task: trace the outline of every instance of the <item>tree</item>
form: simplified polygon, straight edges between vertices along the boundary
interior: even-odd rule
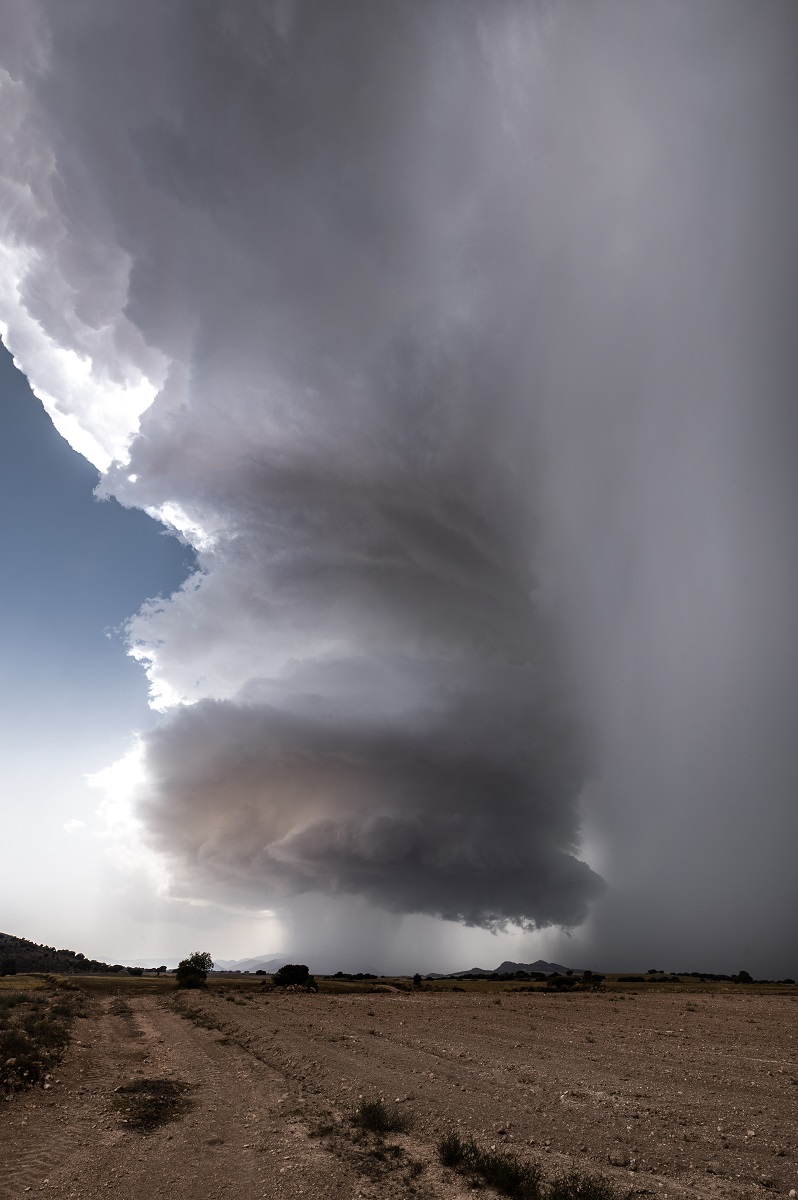
[[[416,987],[421,987],[422,980],[421,979],[420,973],[416,973],[413,977],[413,985]]]
[[[214,964],[210,953],[197,951],[193,953],[179,963],[176,972],[177,986],[183,988],[199,988],[205,986],[208,971],[213,969]]]
[[[276,973],[273,978],[273,987],[284,987],[296,985],[317,989],[315,979],[309,972],[307,965],[301,964],[284,964]]]

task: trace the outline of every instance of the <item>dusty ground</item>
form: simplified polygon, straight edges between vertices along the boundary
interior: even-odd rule
[[[408,993],[349,995],[277,995],[219,990],[204,993],[98,996],[75,1026],[75,1040],[48,1090],[37,1089],[0,1106],[0,1196],[16,1199],[37,1191],[64,1198],[207,1197],[212,1200],[309,1197],[407,1197],[447,1200],[473,1194],[468,1183],[437,1165],[434,1143],[450,1127],[539,1161],[548,1175],[571,1165],[608,1176],[638,1196],[724,1198],[787,1195],[798,1183],[798,999],[744,994],[595,995]],[[186,1081],[192,1107],[181,1117],[148,1133],[135,1132],[122,1118],[115,1089],[141,1077]],[[347,1118],[359,1096],[381,1095],[413,1115],[412,1132],[386,1137],[387,1151],[371,1136],[358,1141]]]

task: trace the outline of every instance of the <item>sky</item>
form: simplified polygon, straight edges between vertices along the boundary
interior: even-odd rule
[[[202,946],[223,959],[287,952],[323,969],[441,970],[542,957],[592,969],[739,971],[778,977],[798,972],[796,560],[796,162],[793,143],[798,27],[790,0],[600,0],[431,0],[241,0],[239,4],[18,0],[5,5],[0,30],[0,293],[3,528],[3,817],[13,856],[0,881],[4,929],[111,959],[170,958]]]

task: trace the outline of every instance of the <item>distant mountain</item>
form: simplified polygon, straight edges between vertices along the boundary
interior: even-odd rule
[[[290,957],[283,956],[279,957],[271,953],[239,960],[215,960],[215,969],[229,971],[245,971],[254,972],[260,970],[273,973],[286,963],[291,961]]]
[[[505,960],[494,970],[474,967],[467,971],[452,973],[449,977],[456,975],[463,976],[488,976],[494,974],[512,974],[518,971],[532,973],[536,972],[545,974],[564,973],[570,969],[576,974],[582,974],[581,970],[569,968],[561,965],[540,960],[527,964]]]
[[[508,973],[512,973],[516,971],[537,972],[547,974],[560,973],[564,973],[568,970],[572,970],[575,974],[582,974],[581,969],[570,968],[554,963],[547,962],[544,960],[537,960],[530,964],[517,963],[509,961],[505,961],[496,969],[498,974]]]
[[[176,968],[180,960],[175,957],[162,957],[155,958],[144,958],[132,959],[125,965],[150,969],[154,969],[161,966],[165,966],[170,970]]]
[[[557,972],[563,974],[570,968],[541,960],[528,964],[504,961],[497,968],[489,969],[474,967],[467,971],[459,971],[446,974],[434,972],[427,972],[426,978],[452,978],[462,976],[480,977],[495,974],[512,974],[519,971],[544,973],[548,975]],[[271,975],[287,962],[302,962],[306,961],[301,955],[292,957],[290,952],[281,956],[265,955],[239,960],[215,960],[215,969],[225,971],[247,971],[252,973],[261,970]],[[330,973],[320,969],[317,964],[316,971],[320,974]],[[582,974],[576,968],[574,974]]]

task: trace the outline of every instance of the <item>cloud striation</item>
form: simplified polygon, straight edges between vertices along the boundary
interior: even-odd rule
[[[162,517],[197,548],[199,570],[172,598],[148,604],[130,623],[131,649],[145,666],[164,720],[145,740],[140,812],[151,844],[170,858],[176,893],[258,906],[301,892],[356,895],[392,911],[425,913],[487,927],[579,925],[603,883],[579,856],[582,795],[589,783],[610,877],[623,881],[625,855],[640,852],[652,870],[635,885],[654,915],[676,863],[686,862],[693,910],[700,902],[691,838],[707,849],[727,810],[742,821],[713,883],[736,870],[755,823],[748,789],[765,776],[775,853],[792,816],[794,677],[779,649],[795,630],[790,460],[796,430],[786,401],[795,361],[779,322],[794,306],[787,218],[797,179],[788,162],[789,6],[706,3],[437,2],[284,0],[116,4],[31,1],[7,7],[2,90],[15,123],[2,238],[12,283],[0,299],[6,339],[65,434],[103,469],[102,491]],[[756,906],[757,929],[786,901],[786,893]],[[666,869],[658,876],[656,844],[673,827]]]

